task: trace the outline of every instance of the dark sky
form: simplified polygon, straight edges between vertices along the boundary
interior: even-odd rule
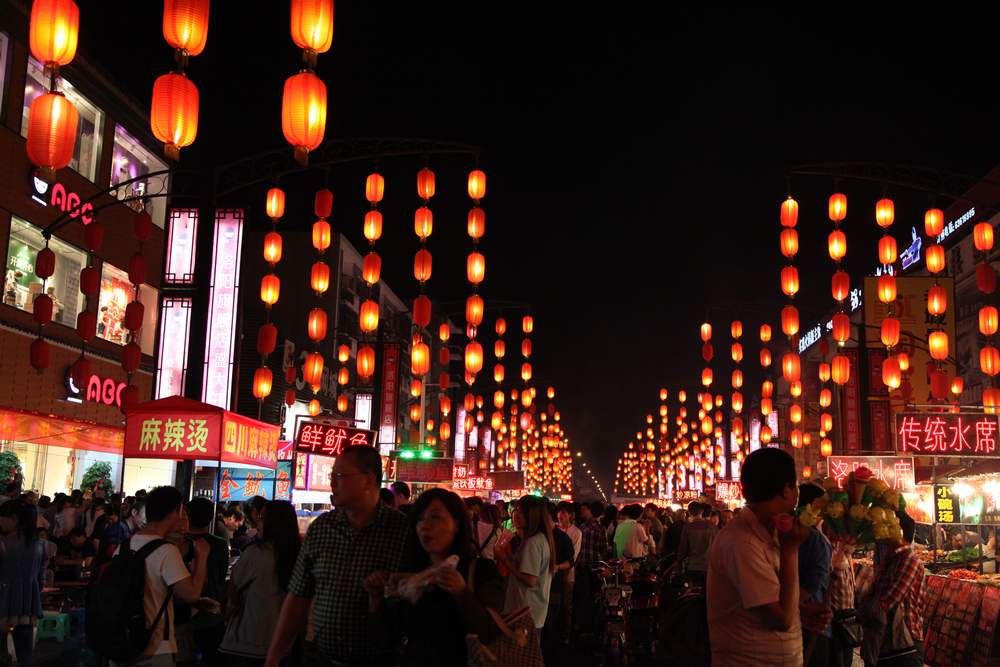
[[[778,205],[785,195],[787,167],[812,162],[875,161],[915,164],[980,176],[998,161],[998,123],[993,21],[966,9],[951,15],[911,9],[906,24],[897,10],[837,8],[816,16],[771,9],[672,9],[653,16],[641,3],[570,4],[539,10],[540,3],[403,3],[383,1],[337,3],[334,47],[321,57],[318,72],[331,90],[327,140],[372,136],[423,137],[477,144],[488,177],[485,298],[530,303],[536,320],[535,363],[540,382],[555,384],[567,431],[609,488],[616,456],[655,405],[658,386],[693,388],[699,366],[697,326],[708,312],[721,333],[733,313],[743,316],[752,335],[765,312],[774,324],[779,305]],[[280,85],[298,67],[299,54],[289,38],[287,2],[235,3],[215,1],[207,49],[188,68],[202,95],[199,141],[181,158],[187,167],[206,167],[284,145],[280,129]],[[144,8],[83,0],[81,46],[147,105],[154,77],[171,67],[171,53],[160,34],[159,2]],[[431,160],[439,176],[435,231],[429,243],[436,263],[428,294],[439,300],[463,300],[469,291],[464,275],[467,160]],[[382,164],[387,180],[386,229],[380,245],[386,282],[406,298],[415,291],[410,262],[418,244],[412,230],[417,160]],[[805,304],[830,305],[825,198],[833,189],[833,178],[794,178],[791,189],[802,205],[800,262]],[[844,183],[850,199],[848,260],[855,282],[875,263],[873,208],[879,189]],[[331,174],[336,223],[360,246],[364,167]],[[890,190],[897,200],[897,234],[901,240],[931,202],[943,209],[950,201]],[[747,358],[756,360],[756,343],[748,344]],[[715,345],[724,355],[728,340]]]

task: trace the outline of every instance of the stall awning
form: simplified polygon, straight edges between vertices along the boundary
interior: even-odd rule
[[[82,450],[106,452],[120,454],[123,447],[125,431],[120,428],[56,416],[8,409],[0,409],[0,440],[24,442]]]
[[[126,412],[124,455],[130,458],[152,458],[176,460],[218,459],[225,463],[236,463],[275,468],[280,428],[204,403],[176,396],[141,403]]]

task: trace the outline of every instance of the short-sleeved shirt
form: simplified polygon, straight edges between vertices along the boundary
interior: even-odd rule
[[[314,600],[312,621],[319,649],[325,657],[333,660],[354,661],[384,655],[389,647],[378,645],[369,639],[367,596],[362,585],[365,578],[375,570],[398,571],[407,524],[405,515],[378,502],[375,518],[369,525],[359,529],[350,527],[345,512],[335,509],[317,518],[309,528],[295,565],[288,589],[289,593]]]
[[[537,577],[536,586],[528,587],[512,574],[509,579],[504,608],[505,612],[513,612],[527,606],[530,610],[536,628],[543,628],[547,616],[552,576],[551,565],[551,555],[548,541],[544,533],[536,533],[521,544],[514,556],[515,564],[520,572]]]
[[[762,612],[754,608],[780,601],[780,550],[775,533],[762,525],[752,510],[746,509],[726,525],[715,538],[709,553],[707,589],[708,618],[713,667],[759,667],[763,665],[782,667],[800,667],[803,663],[801,626],[797,613],[790,629],[786,631],[775,630],[769,627]]]

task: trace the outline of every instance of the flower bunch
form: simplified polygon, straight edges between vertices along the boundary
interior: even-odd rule
[[[905,501],[899,493],[889,488],[884,481],[873,478],[871,470],[865,467],[861,467],[848,475],[842,490],[835,479],[829,477],[822,483],[826,493],[811,504],[798,509],[799,522],[808,527],[815,526],[820,519],[824,520],[831,529],[834,539],[859,544],[869,544],[879,540],[897,544],[903,542],[903,533],[896,512],[905,510]]]

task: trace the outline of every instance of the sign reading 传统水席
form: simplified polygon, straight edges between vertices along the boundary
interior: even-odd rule
[[[1000,416],[980,413],[897,413],[895,428],[895,449],[898,454],[976,457],[998,457],[997,442],[1000,433]]]

